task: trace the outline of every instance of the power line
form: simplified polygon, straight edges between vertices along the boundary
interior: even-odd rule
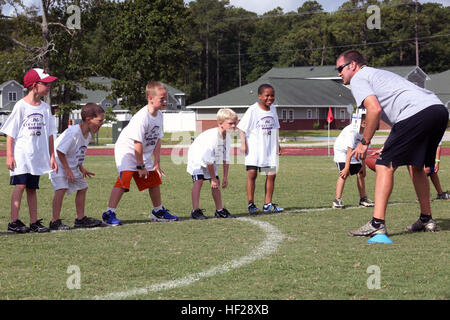
[[[255,55],[276,54],[292,52],[313,51],[319,50],[330,49],[344,48],[362,46],[367,46],[392,43],[401,42],[415,41],[417,38],[409,38],[407,39],[388,40],[382,41],[364,43],[350,44],[335,46],[331,46],[311,48],[298,49],[282,50],[262,52],[244,53],[240,53],[240,55]],[[419,41],[427,39],[447,37],[449,38],[450,34],[445,34],[443,35],[435,35],[418,38]],[[221,53],[221,56],[237,56],[239,53]]]

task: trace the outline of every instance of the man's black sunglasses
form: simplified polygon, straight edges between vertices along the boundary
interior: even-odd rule
[[[339,72],[337,73],[341,73],[344,68],[345,67],[350,64],[352,63],[350,62],[346,62],[348,63],[343,64],[335,69]]]

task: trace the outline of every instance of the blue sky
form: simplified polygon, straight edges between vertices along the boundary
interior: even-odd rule
[[[296,11],[306,0],[230,0],[230,5],[233,5],[235,7],[240,7],[258,14],[262,14],[271,10],[279,6],[284,9],[284,12]],[[329,12],[337,10],[346,0],[317,0],[322,6],[324,10]],[[419,0],[420,3],[430,2],[441,3],[445,6],[450,6],[450,0]],[[191,1],[185,0],[186,3]]]

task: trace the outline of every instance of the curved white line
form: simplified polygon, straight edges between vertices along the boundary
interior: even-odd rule
[[[269,223],[250,219],[248,218],[238,218],[237,220],[245,221],[254,224],[264,231],[267,235],[264,241],[255,249],[249,254],[240,258],[232,260],[222,265],[215,266],[207,270],[192,274],[187,275],[179,279],[169,281],[152,285],[142,288],[137,288],[126,291],[119,292],[115,292],[102,296],[94,296],[93,299],[104,300],[111,300],[122,299],[137,295],[144,295],[150,292],[156,292],[180,287],[187,286],[199,280],[228,272],[232,270],[249,264],[267,255],[269,255],[275,252],[284,238],[284,236],[279,230]]]

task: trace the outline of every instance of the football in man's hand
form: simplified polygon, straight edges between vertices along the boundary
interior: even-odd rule
[[[375,167],[376,159],[378,158],[378,154],[374,155],[370,155],[366,157],[365,162],[367,167],[368,167],[375,172]]]

